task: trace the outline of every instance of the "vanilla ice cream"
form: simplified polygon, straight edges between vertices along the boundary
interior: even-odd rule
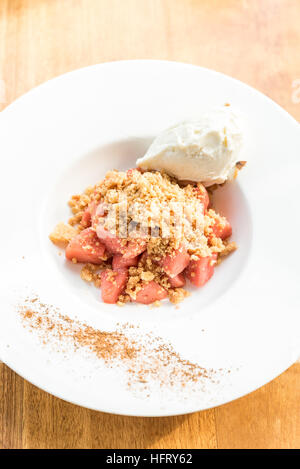
[[[180,180],[188,180],[200,182],[207,186],[222,183],[233,175],[236,163],[240,160],[240,153],[243,141],[243,135],[240,123],[240,117],[228,106],[212,110],[205,114],[197,120],[182,122],[162,132],[153,142],[144,156],[137,160],[137,166],[143,169],[164,171]]]

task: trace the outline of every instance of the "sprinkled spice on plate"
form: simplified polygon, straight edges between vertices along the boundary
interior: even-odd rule
[[[155,380],[161,387],[168,386],[185,386],[189,383],[201,382],[206,379],[213,381],[216,377],[216,370],[206,369],[197,364],[183,358],[178,354],[170,344],[150,333],[142,333],[138,327],[128,324],[118,326],[117,330],[111,331],[102,331],[62,314],[56,307],[42,303],[39,297],[27,298],[23,304],[17,307],[24,327],[36,333],[44,345],[53,345],[59,351],[60,346],[70,344],[74,350],[84,349],[96,357],[109,367],[125,367],[128,377],[128,387],[137,383],[146,383],[150,380]]]

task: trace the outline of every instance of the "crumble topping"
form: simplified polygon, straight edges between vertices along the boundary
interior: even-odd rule
[[[224,245],[225,246],[224,248],[220,253],[218,257],[217,264],[219,265],[226,256],[233,252],[237,249],[237,246],[235,242],[226,242],[225,240]]]
[[[49,236],[50,240],[55,244],[62,247],[66,246],[77,234],[78,233],[76,229],[68,224],[66,224],[62,222],[61,222],[56,225],[56,226],[53,231]]]
[[[169,297],[170,301],[174,304],[177,304],[184,300],[186,297],[190,296],[190,292],[182,288],[175,288],[169,290]]]
[[[108,212],[106,217],[97,217],[97,223],[102,222],[105,229],[120,237],[124,247],[130,239],[141,237],[147,241],[147,252],[158,259],[179,249],[183,242],[190,255],[203,257],[208,256],[215,252],[221,252],[223,245],[208,244],[207,233],[217,216],[213,210],[209,210],[206,216],[202,214],[203,206],[197,195],[196,188],[201,194],[203,187],[201,183],[194,185],[189,184],[181,186],[172,178],[164,173],[132,170],[121,172],[114,170],[107,173],[103,181],[88,189],[81,195],[74,195],[69,202],[74,216],[69,222],[74,225],[81,224],[84,211],[92,202],[101,203],[102,210]]]

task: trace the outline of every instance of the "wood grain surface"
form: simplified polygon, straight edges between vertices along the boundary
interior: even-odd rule
[[[218,70],[245,81],[270,96],[300,121],[300,65],[300,0],[0,0],[0,110],[19,96],[39,84],[62,73],[91,64],[113,60],[147,58],[176,60],[201,65]],[[0,363],[0,447],[5,448],[300,448],[300,365],[295,365],[274,381],[248,396],[219,408],[186,416],[156,419],[120,417],[87,410],[64,402],[38,389],[22,379]]]

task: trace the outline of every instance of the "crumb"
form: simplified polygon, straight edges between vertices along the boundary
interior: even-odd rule
[[[68,223],[72,226],[74,226],[80,223],[82,218],[83,213],[81,210],[79,213],[74,216],[70,218],[69,217]]]
[[[236,163],[236,165],[237,169],[241,170],[247,163],[246,161],[240,161]]]
[[[161,301],[157,300],[156,301],[150,304],[149,306],[153,308],[154,307],[160,307],[162,305]]]
[[[50,240],[55,244],[62,247],[62,246],[66,246],[70,241],[72,239],[77,235],[77,231],[71,226],[62,222],[58,223],[53,231],[49,236]]]
[[[237,246],[235,242],[229,242],[224,244],[224,248],[223,251],[220,252],[217,261],[217,265],[219,265],[226,256],[233,252],[237,249]]]
[[[107,265],[103,262],[103,263],[98,265],[88,263],[83,266],[80,274],[82,279],[87,282],[93,282],[96,287],[100,287],[101,283],[101,278],[99,274],[99,271],[103,270],[106,266]]]
[[[170,301],[174,304],[176,304],[182,301],[187,297],[190,296],[190,292],[189,292],[182,288],[173,288],[175,289],[170,289],[168,292]]]
[[[143,271],[141,274],[141,279],[144,281],[148,282],[152,281],[155,277],[153,273],[148,271]]]

